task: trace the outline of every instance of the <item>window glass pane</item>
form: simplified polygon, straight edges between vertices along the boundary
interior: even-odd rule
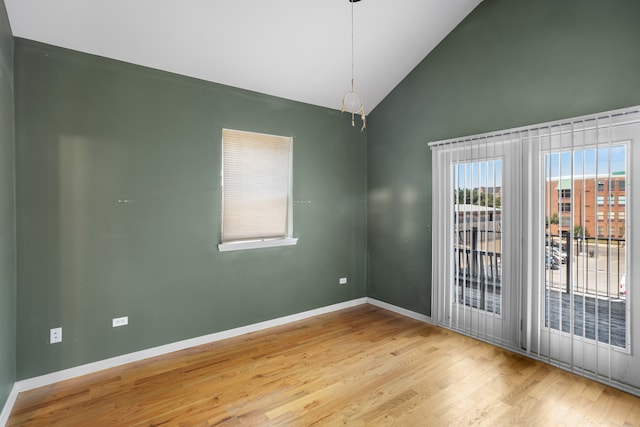
[[[545,200],[545,215],[549,216],[552,207],[557,207],[561,214],[559,224],[555,224],[552,219],[547,222],[545,254],[546,278],[545,311],[546,325],[563,332],[570,332],[570,324],[577,325],[573,334],[596,340],[595,329],[608,332],[598,334],[597,340],[621,347],[626,347],[626,294],[622,295],[618,285],[626,270],[625,226],[615,220],[625,220],[625,196],[618,193],[626,171],[626,148],[622,146],[608,146],[604,148],[572,150],[573,156],[565,156],[570,151],[561,151],[545,155],[545,162],[549,164],[554,162],[558,165],[545,168],[548,173]],[[610,316],[597,316],[595,308],[597,303],[614,307]],[[553,197],[560,197],[566,189],[573,189],[573,203]],[[562,309],[571,305],[585,308],[573,312]],[[594,205],[594,184],[597,190],[606,194],[596,195]],[[593,175],[608,177],[594,181]],[[609,194],[609,190],[616,191],[616,195]]]
[[[501,262],[502,248],[502,160],[496,159],[483,161],[464,163],[454,165],[453,193],[454,197],[454,259],[455,267],[454,276],[456,293],[455,302],[459,304],[486,312],[501,314],[502,276]]]
[[[560,206],[560,212],[571,212],[571,203],[561,203]]]

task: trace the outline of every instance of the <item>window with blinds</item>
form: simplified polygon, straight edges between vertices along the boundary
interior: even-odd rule
[[[292,202],[291,198],[292,180],[292,154],[293,138],[227,129],[222,130],[222,191],[223,197],[222,230],[219,250],[224,251],[290,245],[296,244],[297,240],[292,238]]]

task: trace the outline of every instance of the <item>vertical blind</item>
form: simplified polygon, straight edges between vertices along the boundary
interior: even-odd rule
[[[290,201],[292,149],[292,137],[287,137],[254,133],[227,129],[223,129],[222,141],[223,153],[223,170],[222,174],[223,200],[222,243],[240,241],[285,238],[288,232],[288,216]]]
[[[635,107],[493,133],[430,143],[433,165],[433,268],[432,279],[434,320],[442,326],[500,345],[640,395],[640,356],[632,349],[640,340],[640,325],[632,325],[632,319],[640,315],[639,300],[634,291],[635,265],[640,265],[640,228],[633,225],[635,193],[631,165],[640,163],[640,109]]]
[[[521,179],[517,173],[519,164],[513,160],[520,145],[512,134],[503,134],[469,139],[433,146],[433,215],[435,235],[433,241],[433,286],[436,318],[441,325],[503,346],[517,348],[518,344],[517,312],[510,309],[517,306],[519,288],[511,285],[517,281],[519,246],[515,244],[520,238],[521,232],[515,220],[521,216],[520,194],[512,190]]]

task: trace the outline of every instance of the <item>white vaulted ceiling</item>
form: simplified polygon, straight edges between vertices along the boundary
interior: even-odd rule
[[[14,36],[32,40],[285,98],[339,110],[343,95],[350,89],[351,69],[351,3],[346,0],[18,0],[5,0]],[[355,20],[355,89],[363,97],[368,113],[458,24],[483,0],[363,0],[354,4]]]

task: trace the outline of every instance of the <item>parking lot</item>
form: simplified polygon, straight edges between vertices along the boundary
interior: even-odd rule
[[[621,245],[590,244],[585,246],[584,251],[577,254],[570,254],[567,258],[566,263],[561,263],[555,268],[547,268],[546,275],[548,288],[556,290],[567,290],[567,268],[571,268],[573,289],[573,293],[583,293],[601,298],[605,297],[616,299],[625,298],[624,292],[620,288],[620,282],[625,272],[626,265],[625,260],[625,247]]]

